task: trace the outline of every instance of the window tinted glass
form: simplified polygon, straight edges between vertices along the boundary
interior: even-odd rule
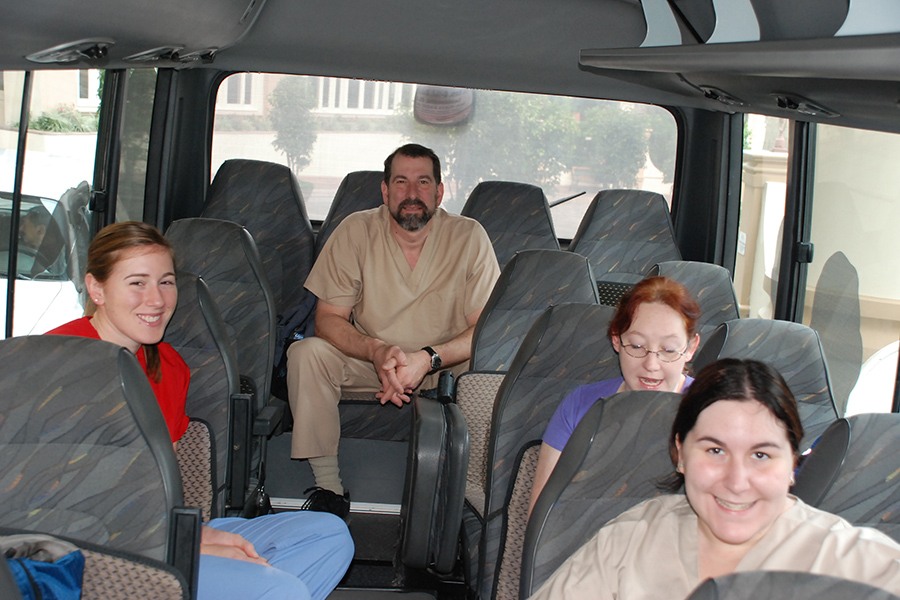
[[[815,327],[822,336],[838,402],[847,404],[847,413],[890,411],[897,364],[898,342],[900,338],[900,266],[895,249],[900,213],[897,192],[900,186],[900,135],[819,125],[815,153],[811,241],[814,245],[814,260],[809,266],[803,321]]]
[[[459,213],[474,185],[484,180],[510,180],[541,186],[550,202],[582,192],[582,196],[551,209],[558,237],[571,239],[590,200],[601,188],[632,187],[657,191],[671,199],[677,135],[675,121],[668,111],[652,106],[561,97],[332,78],[241,73],[227,78],[219,89],[212,152],[212,173],[227,159],[244,157],[289,165],[298,176],[311,220],[324,219],[339,183],[349,171],[383,169],[383,159],[398,146],[411,140],[432,147],[442,160],[445,183],[444,208]]]
[[[100,78],[96,71],[61,70],[33,72],[30,113],[21,187],[22,196],[18,232],[12,226],[13,196],[18,133],[23,94],[24,72],[1,72],[0,103],[0,224],[0,267],[2,274],[2,315],[6,315],[10,248],[13,238],[18,238],[13,324],[13,335],[38,334],[80,315],[82,310],[78,291],[81,287],[78,252],[86,248],[88,232],[86,206],[89,199],[97,134],[97,116]]]

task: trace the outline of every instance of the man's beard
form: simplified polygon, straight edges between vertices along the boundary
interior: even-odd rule
[[[396,212],[391,212],[392,217],[404,230],[412,232],[420,230],[430,221],[434,214],[434,211],[429,211],[424,202],[417,198],[408,198],[400,203],[397,208]],[[404,214],[402,210],[412,206],[417,206],[421,208],[422,212],[417,214],[413,213]]]

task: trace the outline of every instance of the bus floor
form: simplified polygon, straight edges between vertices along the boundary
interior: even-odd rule
[[[368,589],[367,597],[373,597],[373,590],[423,590],[440,598],[455,599],[466,598],[462,578],[456,574],[444,577],[406,568],[397,559],[400,541],[400,515],[409,443],[377,440],[342,438],[339,449],[342,483],[351,494],[351,511],[348,525],[356,547],[353,563],[338,589],[330,598],[351,598],[343,592],[358,589]],[[290,432],[271,438],[268,445],[266,467],[266,487],[276,511],[298,509],[306,498],[303,491],[315,485],[311,470],[306,461],[290,459]]]

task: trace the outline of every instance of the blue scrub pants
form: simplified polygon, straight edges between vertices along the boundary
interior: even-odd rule
[[[198,600],[248,599],[271,600],[324,600],[342,578],[352,559],[354,551],[353,541],[343,520],[329,513],[303,511],[260,516],[254,519],[228,518],[213,519],[207,525],[223,531],[239,534],[252,543],[259,554],[269,562],[269,567],[243,561],[201,554],[199,571]]]

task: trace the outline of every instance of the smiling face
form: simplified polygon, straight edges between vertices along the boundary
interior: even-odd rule
[[[89,273],[85,279],[88,291],[97,308],[92,323],[103,340],[118,344],[136,353],[142,344],[155,344],[160,341],[177,304],[177,293],[174,264],[170,252],[165,248],[158,246],[132,248],[122,252],[106,280],[102,283]]]
[[[443,184],[436,182],[433,172],[434,167],[430,157],[411,157],[398,154],[392,159],[389,184],[382,183],[383,200],[394,220],[402,229],[412,232],[421,230],[428,223],[441,202],[443,193]]]
[[[701,548],[713,551],[727,544],[729,550],[737,550],[741,556],[763,537],[777,517],[791,506],[788,491],[795,463],[794,455],[785,426],[771,411],[756,400],[720,400],[710,405],[700,413],[695,424],[683,441],[677,440],[678,470],[684,475],[686,497],[697,515]]]
[[[689,336],[682,316],[676,311],[665,304],[657,302],[649,302],[638,305],[629,328],[619,336],[612,336],[612,343],[615,350],[619,355],[620,368],[624,378],[623,390],[650,390],[674,392],[680,392],[685,379],[684,374],[685,363],[690,360],[699,343],[699,335]],[[684,355],[671,362],[664,362],[654,353],[661,350],[685,351]],[[652,351],[643,358],[636,358],[627,352],[624,344],[631,346],[640,346]]]

